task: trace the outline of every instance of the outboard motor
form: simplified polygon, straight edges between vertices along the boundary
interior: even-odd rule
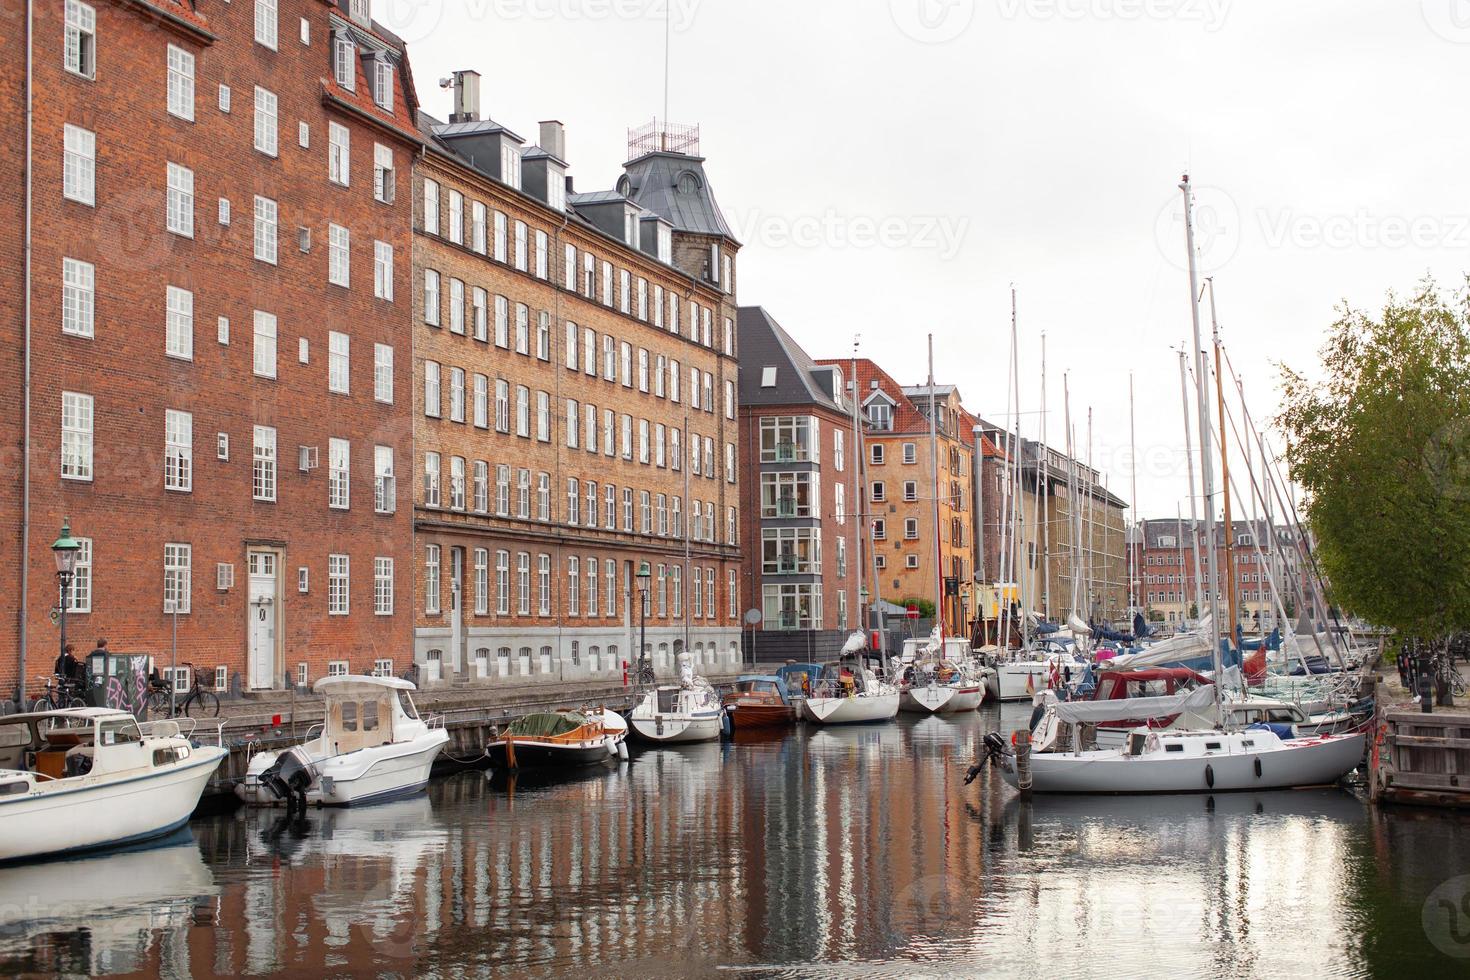
[[[303,814],[306,809],[305,795],[314,780],[310,767],[310,761],[293,748],[281,753],[276,762],[260,775],[260,780],[278,800],[286,801],[288,813],[298,809]]]
[[[997,732],[991,732],[984,737],[983,746],[986,754],[968,770],[964,783],[968,785],[980,775],[987,763],[1003,764],[1004,757],[1006,753],[1006,744],[1004,738]]]

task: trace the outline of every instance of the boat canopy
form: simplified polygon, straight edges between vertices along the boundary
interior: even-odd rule
[[[752,675],[739,676],[735,683],[735,691],[756,690],[767,689],[768,685],[773,686],[775,691],[779,694],[783,701],[789,701],[789,691],[783,678],[771,675]]]
[[[1187,716],[1187,727],[1209,728],[1215,726],[1214,689],[1212,685],[1204,685],[1191,691],[1169,696],[1114,699],[1109,700],[1056,702],[1047,706],[1059,721],[1072,724],[1123,721],[1134,719]]]
[[[389,689],[413,691],[417,688],[412,682],[396,677],[387,676],[383,677],[363,675],[344,675],[320,678],[312,689],[317,693],[329,697],[355,698],[374,697]]]
[[[588,719],[580,713],[570,712],[543,712],[525,716],[512,723],[509,727],[509,734],[518,737],[537,737],[544,738],[568,734],[588,724]]]
[[[799,687],[799,681],[803,675],[810,682],[814,683],[822,674],[822,666],[814,663],[796,663],[794,664],[787,664],[778,669],[777,676],[789,687]]]

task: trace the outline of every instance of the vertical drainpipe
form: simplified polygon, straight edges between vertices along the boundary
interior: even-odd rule
[[[973,444],[972,465],[972,492],[974,513],[973,530],[975,553],[975,577],[977,582],[983,584],[987,579],[987,564],[985,550],[983,473],[983,441],[982,428],[976,424],[972,429]],[[976,592],[976,611],[978,619],[978,592]]]
[[[28,585],[30,521],[31,384],[32,201],[33,187],[33,63],[34,8],[33,0],[26,1],[25,143],[24,241],[23,248],[24,312],[22,477],[22,520],[20,550],[20,582],[17,697],[17,709],[24,712],[27,668]]]

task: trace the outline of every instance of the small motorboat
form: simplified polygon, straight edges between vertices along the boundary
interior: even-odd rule
[[[182,735],[178,721],[158,721],[141,726],[130,713],[108,708],[80,708],[0,717],[0,863],[123,846],[162,837],[186,824],[213,773],[227,754],[222,747],[197,745]]]
[[[530,714],[516,720],[487,747],[492,767],[499,771],[549,767],[570,767],[594,764],[618,757],[627,751],[624,745],[628,730],[626,722],[616,713],[604,708],[596,711],[579,711],[565,710]]]
[[[299,745],[277,752],[261,752],[252,757],[243,780],[236,787],[236,793],[245,803],[259,805],[300,802],[325,806],[348,806],[375,803],[412,795],[426,788],[434,761],[449,740],[441,719],[421,719],[410,696],[416,685],[400,678],[349,675],[323,678],[313,688],[326,699],[326,717],[318,734]]]
[[[759,730],[774,730],[791,726],[797,718],[791,697],[784,681],[777,675],[744,675],[736,679],[734,690],[723,698],[723,704],[733,732],[738,733]]]
[[[706,742],[716,740],[724,733],[727,722],[724,708],[716,691],[703,677],[696,676],[691,655],[684,651],[678,658],[680,681],[677,685],[662,685],[649,692],[628,716],[633,732],[640,738],[651,742],[670,743]]]

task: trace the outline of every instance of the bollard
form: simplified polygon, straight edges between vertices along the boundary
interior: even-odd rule
[[[1418,691],[1420,698],[1420,705],[1421,713],[1429,714],[1433,713],[1435,696],[1434,683],[1431,673],[1426,668],[1419,676]]]
[[[1013,744],[1015,748],[1017,775],[1017,786],[1022,795],[1029,796],[1032,788],[1031,755],[1031,731],[1022,729],[1013,732]]]

